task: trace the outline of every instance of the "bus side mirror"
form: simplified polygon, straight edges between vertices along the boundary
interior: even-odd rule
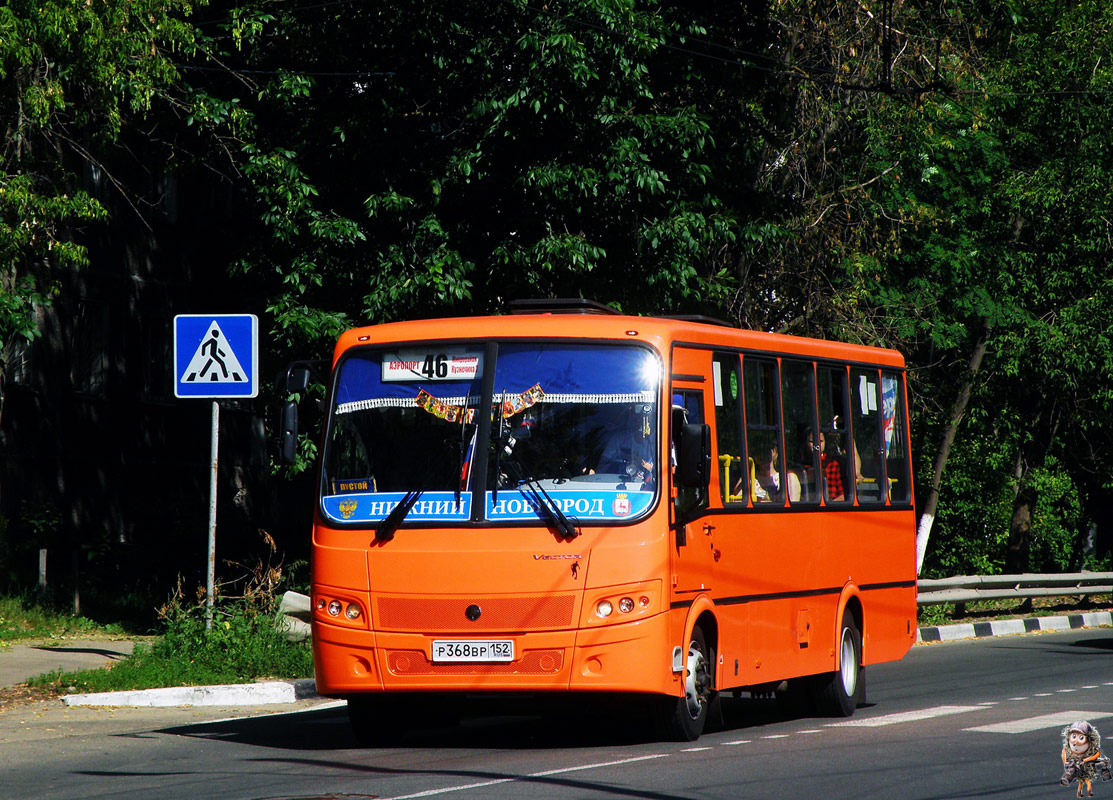
[[[704,489],[709,485],[711,466],[711,446],[710,427],[706,424],[686,423],[678,428],[677,457],[677,464],[674,482],[678,487]]]
[[[292,366],[288,368],[286,378],[286,394],[304,394],[308,388],[310,375],[308,368]]]
[[[298,428],[298,404],[292,400],[285,403],[282,410],[281,427],[282,431],[281,440],[281,459],[284,464],[291,465],[295,463],[296,459]]]

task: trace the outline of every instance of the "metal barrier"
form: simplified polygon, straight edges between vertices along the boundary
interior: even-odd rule
[[[1067,595],[1087,595],[1113,592],[1113,572],[1086,572],[1074,574],[1021,574],[986,576],[962,576],[940,579],[918,580],[918,604],[922,606],[940,604],[949,602],[960,603],[991,599],[1015,599]]]

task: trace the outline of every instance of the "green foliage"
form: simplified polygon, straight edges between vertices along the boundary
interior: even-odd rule
[[[354,324],[494,310],[516,297],[585,296],[637,313],[703,311],[754,327],[896,347],[909,359],[918,495],[930,484],[934,455],[976,342],[988,333],[989,347],[946,471],[928,565],[931,574],[999,570],[1016,499],[1033,498],[1030,567],[1059,568],[1075,560],[1079,528],[1090,524],[1113,485],[1113,337],[1106,319],[1113,304],[1113,162],[1110,157],[1113,9],[1096,0],[1064,5],[1039,1],[1003,16],[979,3],[827,5],[787,0],[764,5],[565,0],[540,6],[516,0],[481,5],[404,0],[391,4],[190,3],[185,0],[18,0],[0,8],[0,118],[6,134],[0,162],[0,376],[14,349],[40,334],[36,316],[58,293],[57,270],[85,266],[87,231],[127,212],[142,218],[151,200],[120,165],[138,159],[138,173],[196,167],[233,187],[254,218],[236,227],[240,248],[228,259],[269,319],[273,360],[327,356],[338,333]],[[304,438],[293,475],[315,459],[313,437]]]
[[[0,396],[2,400],[5,363],[17,346],[40,335],[35,312],[49,305],[58,290],[51,269],[83,267],[88,262],[87,248],[72,235],[84,226],[105,221],[108,213],[102,198],[92,196],[88,183],[100,181],[127,196],[127,189],[108,169],[107,153],[135,121],[144,118],[160,106],[186,107],[178,59],[195,55],[203,38],[185,18],[195,5],[184,0],[102,0],[94,4],[75,0],[16,0],[0,7],[0,123],[5,135],[0,154]]]
[[[247,67],[298,62],[308,71],[296,92],[272,82],[260,92],[259,114],[281,122],[251,150],[248,172],[257,186],[263,223],[275,237],[259,241],[238,268],[273,283],[272,306],[289,338],[302,326],[302,340],[320,352],[326,335],[314,309],[373,322],[455,311],[490,310],[515,297],[584,295],[636,310],[678,310],[727,298],[734,280],[730,266],[744,213],[734,202],[748,165],[727,157],[756,134],[740,98],[755,94],[743,70],[723,68],[719,60],[690,54],[684,35],[704,35],[742,41],[754,34],[738,15],[593,0],[572,0],[542,9],[515,1],[479,7],[406,1],[387,7],[352,6],[339,15],[332,7],[280,11],[241,47]],[[358,49],[329,47],[332,41],[360,41]]]
[[[87,636],[91,634],[119,634],[124,633],[118,624],[101,625],[87,618],[56,612],[29,595],[2,595],[0,599],[0,642],[14,642],[39,639],[59,639],[71,636]]]
[[[65,691],[95,692],[180,686],[240,683],[266,677],[288,679],[312,676],[312,654],[308,643],[290,643],[276,624],[276,615],[249,599],[223,602],[217,607],[211,629],[206,629],[203,605],[188,607],[179,602],[172,602],[163,611],[162,633],[154,642],[137,644],[134,653],[108,670],[86,670],[69,673],[54,671],[28,682],[32,685],[50,687]]]

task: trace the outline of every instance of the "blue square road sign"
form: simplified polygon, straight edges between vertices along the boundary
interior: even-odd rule
[[[174,354],[175,396],[181,398],[255,398],[258,394],[258,318],[254,315],[193,315],[175,315],[174,322]]]

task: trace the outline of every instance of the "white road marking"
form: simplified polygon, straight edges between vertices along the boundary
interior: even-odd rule
[[[916,721],[951,715],[983,710],[984,706],[946,706],[891,714],[868,718],[857,719],[831,724],[826,727],[877,727]]]
[[[682,749],[681,752],[697,752],[709,750],[714,749],[711,747],[704,746],[706,747],[695,747]]]
[[[746,744],[751,743],[751,740],[734,740],[736,741],[723,742],[720,746],[733,746]]]
[[[539,772],[521,776],[515,776],[506,778],[429,790],[385,799],[386,800],[410,800],[472,789],[485,787],[572,772],[615,766],[666,757],[668,753],[661,753],[651,755],[627,758],[613,761],[581,765]]]
[[[1113,712],[1100,712],[1072,710],[988,725],[963,729],[969,731],[1014,734],[1024,733],[1042,729],[1066,726],[1078,720],[1093,720],[1113,716]]]

